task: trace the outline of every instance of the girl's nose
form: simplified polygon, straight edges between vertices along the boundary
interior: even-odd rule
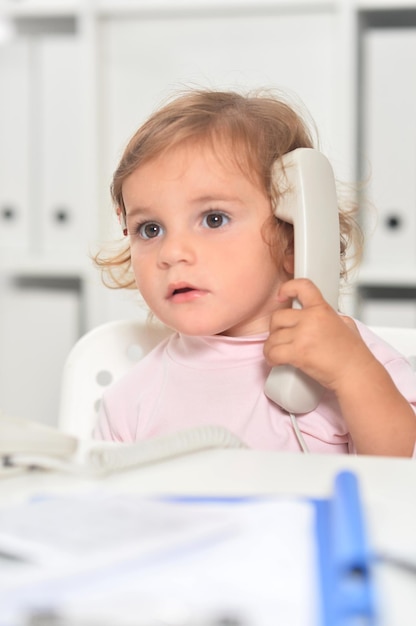
[[[164,267],[168,267],[180,263],[193,263],[195,259],[195,246],[192,238],[193,237],[186,233],[176,233],[165,236],[159,250],[159,264]]]

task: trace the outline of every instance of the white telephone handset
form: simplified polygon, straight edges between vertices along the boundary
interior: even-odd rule
[[[336,310],[338,306],[340,263],[340,237],[337,198],[334,175],[330,163],[322,153],[314,149],[300,148],[286,154],[276,165],[273,175],[277,177],[278,188],[284,190],[274,210],[276,216],[294,225],[294,278],[306,277],[315,283],[325,299]],[[290,413],[306,413],[316,408],[324,389],[314,380],[299,370],[289,365],[273,367],[266,382],[265,393],[272,400]],[[300,302],[294,301],[293,308],[301,308]]]

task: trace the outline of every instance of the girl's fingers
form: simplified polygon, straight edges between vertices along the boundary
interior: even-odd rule
[[[279,291],[278,298],[281,303],[290,299],[297,299],[301,304],[303,308],[305,308],[319,305],[325,302],[320,291],[313,282],[308,279],[302,278],[298,279],[293,279],[283,283]]]

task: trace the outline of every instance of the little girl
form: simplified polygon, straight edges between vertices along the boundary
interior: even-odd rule
[[[416,379],[407,361],[362,324],[338,313],[325,301],[317,287],[307,279],[294,279],[293,226],[274,217],[272,207],[283,193],[272,179],[273,166],[287,153],[300,147],[313,148],[312,136],[300,116],[280,97],[200,90],[180,96],[152,115],[129,141],[113,179],[111,195],[129,245],[111,258],[98,255],[96,261],[120,287],[137,287],[153,314],[174,332],[104,394],[95,436],[128,443],[199,425],[214,424],[226,427],[253,449],[300,451],[299,434],[308,450],[323,453],[349,453],[413,456],[416,438]],[[264,384],[273,365],[292,364],[326,389],[316,409],[296,416],[297,420],[264,394]],[[354,220],[347,211],[339,211],[342,276],[345,272],[345,253],[354,235]],[[292,299],[297,299],[303,308],[291,309]]]

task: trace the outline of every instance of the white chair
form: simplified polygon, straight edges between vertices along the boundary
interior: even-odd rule
[[[84,335],[74,346],[68,356],[63,370],[60,409],[58,420],[58,426],[60,430],[84,439],[90,438],[96,419],[99,405],[104,388],[119,378],[134,364],[172,332],[156,322],[145,322],[133,320],[122,320],[103,324]],[[416,370],[416,328],[400,328],[372,327],[373,331],[408,358]]]
[[[409,360],[409,361],[416,372],[416,328],[385,327],[377,326],[370,326],[371,330],[392,346],[394,347]]]
[[[135,320],[121,320],[103,324],[93,329],[80,338],[69,353],[63,368],[58,426],[60,430],[84,439],[90,438],[94,426],[104,388],[118,379],[135,363],[173,331],[154,321],[146,322]]]

